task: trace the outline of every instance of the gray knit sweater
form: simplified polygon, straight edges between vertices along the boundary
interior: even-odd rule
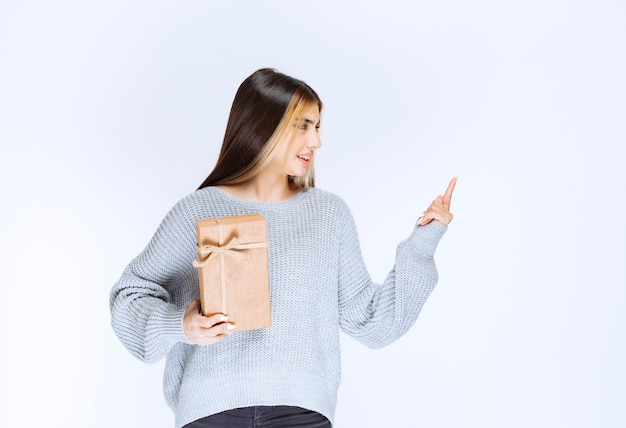
[[[335,195],[315,188],[303,191],[286,201],[265,203],[241,200],[216,187],[208,187],[184,197],[166,216],[147,247],[128,266],[112,290],[110,303],[113,329],[123,344],[140,360],[154,362],[167,355],[164,377],[164,396],[175,414],[176,427],[227,409],[257,405],[292,405],[317,411],[333,421],[340,376],[340,329],[370,347],[377,348],[387,345],[405,333],[415,321],[424,303],[437,281],[437,273],[433,257],[437,244],[447,228],[435,221],[426,226],[416,226],[410,236],[398,246],[395,266],[381,286],[372,282],[363,262],[353,219],[345,203]],[[201,346],[190,343],[183,330],[182,321],[186,306],[199,296],[198,273],[191,263],[197,258],[195,219],[254,213],[265,216],[267,223],[268,250],[272,319],[272,328],[233,333],[217,344]]]

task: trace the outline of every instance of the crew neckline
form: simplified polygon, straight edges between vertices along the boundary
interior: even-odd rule
[[[233,195],[217,186],[211,186],[204,189],[211,189],[223,199],[227,200],[232,203],[248,208],[259,209],[279,209],[287,207],[297,203],[303,198],[305,197],[306,193],[314,189],[313,187],[306,190],[301,190],[296,194],[285,200],[270,202],[265,202],[242,199]]]

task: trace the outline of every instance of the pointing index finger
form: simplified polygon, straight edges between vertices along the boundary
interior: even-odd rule
[[[454,177],[450,182],[443,196],[443,204],[447,207],[449,208],[453,192],[457,181],[457,177]]]

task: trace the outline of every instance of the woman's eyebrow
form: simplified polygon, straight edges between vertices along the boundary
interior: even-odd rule
[[[320,124],[322,122],[318,121],[316,125],[312,120],[305,117],[306,118],[302,118],[301,121],[302,122],[309,124],[315,124],[316,126]]]

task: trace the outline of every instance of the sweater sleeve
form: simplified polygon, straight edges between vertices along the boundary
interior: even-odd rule
[[[388,275],[383,284],[376,284],[372,282],[364,264],[360,250],[356,228],[351,214],[348,210],[341,229],[339,292],[340,325],[343,331],[369,347],[380,348],[389,344],[403,335],[415,322],[427,298],[437,282],[438,278],[434,257],[436,247],[447,228],[436,220],[425,226],[416,225],[410,236],[398,245],[396,252],[395,266]]]
[[[186,306],[189,302],[184,297],[184,282],[194,275],[192,263],[195,247],[195,236],[189,233],[190,226],[181,209],[175,207],[165,218],[146,248],[128,265],[110,293],[110,305],[112,325],[114,331],[121,342],[132,354],[142,361],[151,363],[162,359],[177,342],[189,343],[183,329],[183,319]]]

